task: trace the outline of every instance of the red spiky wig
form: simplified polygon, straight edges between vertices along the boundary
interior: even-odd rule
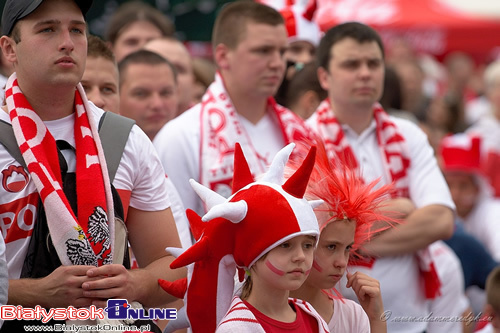
[[[317,152],[315,166],[310,178],[306,194],[307,200],[320,199],[325,203],[315,209],[320,230],[332,222],[349,219],[356,222],[355,234],[352,255],[357,256],[357,250],[361,247],[375,235],[394,226],[399,221],[383,214],[380,210],[384,205],[383,201],[390,199],[393,188],[392,184],[376,188],[379,179],[366,184],[357,170],[348,167],[349,163],[338,159],[329,159],[324,145],[320,139],[316,139]],[[385,223],[375,224],[379,221],[384,221]],[[303,146],[301,152],[307,149]]]

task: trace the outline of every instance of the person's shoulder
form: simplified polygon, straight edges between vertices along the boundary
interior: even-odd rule
[[[240,311],[248,312],[251,313],[251,312],[240,297],[237,296],[233,297],[233,298],[231,303],[229,309],[226,314],[226,317],[231,317],[233,316]]]
[[[409,120],[392,116],[390,116],[390,120],[391,119],[395,125],[399,134],[403,136],[406,141],[412,146],[416,145],[418,147],[424,143],[429,144],[429,140],[428,136],[421,127],[417,124]]]
[[[240,333],[253,332],[264,332],[260,324],[251,311],[239,297],[235,296],[232,301],[229,309],[219,324],[216,330],[217,333],[229,333],[236,332]]]
[[[500,214],[500,198],[493,197],[489,196],[485,196],[480,200],[478,200],[477,206],[478,210],[482,211],[488,215],[492,215],[496,216],[496,215]]]
[[[327,330],[328,325],[321,316],[314,308],[309,302],[299,299],[293,298],[289,298],[289,301],[293,302],[293,304],[304,311],[309,315],[315,318],[318,322],[318,326],[319,332],[328,332],[328,328]]]
[[[402,131],[407,130],[417,131],[423,133],[422,129],[418,126],[418,124],[408,119],[391,115],[388,116],[391,120],[396,126],[396,127]]]
[[[178,127],[179,125],[183,127],[192,128],[193,122],[199,122],[199,119],[202,105],[200,102],[189,109],[185,111],[179,115],[168,122],[167,124],[175,124],[172,126],[176,126]]]
[[[0,120],[4,121],[5,122],[10,124],[11,123],[10,118],[8,113],[3,110],[3,107],[0,111]]]
[[[90,101],[88,101],[88,104],[90,108],[90,110],[96,121],[99,122],[100,119],[106,111],[98,107]]]
[[[335,311],[341,312],[344,317],[349,317],[357,321],[366,318],[367,320],[367,316],[361,305],[354,301],[346,298],[341,299],[343,300],[333,298]]]
[[[194,134],[199,133],[200,129],[200,120],[201,104],[196,104],[196,105],[174,118],[167,122],[160,130],[157,134],[155,138],[158,137],[162,138],[162,142],[166,138],[178,138],[181,136],[186,136],[190,137]]]

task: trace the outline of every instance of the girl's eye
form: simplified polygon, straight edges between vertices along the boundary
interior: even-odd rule
[[[308,249],[313,248],[314,244],[313,246],[313,243],[305,243],[304,246],[305,249]]]
[[[331,245],[327,245],[327,249],[332,251],[336,249],[336,245],[334,244],[329,244]]]
[[[291,245],[287,242],[283,243],[279,246],[282,248],[289,248],[290,246]]]

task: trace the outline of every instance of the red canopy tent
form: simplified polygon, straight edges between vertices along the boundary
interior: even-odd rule
[[[500,50],[500,18],[490,18],[482,17],[461,11],[442,0],[316,0],[317,8],[315,18],[323,31],[337,24],[349,21],[358,21],[371,26],[380,33],[386,46],[390,48],[391,42],[402,37],[412,44],[415,50],[431,54],[440,59],[452,51],[463,51],[469,54],[480,63],[489,60]]]

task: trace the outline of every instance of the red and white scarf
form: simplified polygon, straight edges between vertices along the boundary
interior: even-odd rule
[[[214,81],[208,88],[201,102],[200,122],[201,126],[200,161],[200,183],[226,197],[231,194],[231,183],[233,176],[234,148],[236,141],[241,145],[251,171],[256,174],[265,172],[267,167],[253,145],[251,139],[238,119],[238,115],[224,86],[222,77],[217,73]],[[305,138],[310,138],[310,134],[302,120],[289,110],[277,104],[273,98],[268,98],[268,110],[278,121],[280,129],[286,145],[291,142],[301,141]]]
[[[397,127],[380,105],[378,103],[373,106],[373,114],[376,124],[376,133],[377,141],[382,153],[384,166],[390,178],[393,182],[395,190],[392,194],[392,198],[404,197],[409,198],[409,186],[408,169],[411,162],[409,152],[404,138],[399,132]],[[359,168],[359,164],[332,109],[329,99],[325,99],[319,106],[315,113],[312,117],[310,123],[324,141],[325,147],[330,158],[340,158],[353,168]],[[440,282],[428,247],[415,252],[418,262],[421,275],[425,283],[425,293],[427,298],[434,298],[440,294]],[[375,261],[374,258],[368,262],[360,263],[361,266],[372,267]]]
[[[44,206],[50,235],[62,265],[89,265],[98,266],[112,262],[112,246],[114,242],[114,221],[113,204],[108,173],[97,129],[92,117],[85,95],[80,83],[75,91],[75,124],[74,128],[76,163],[76,188],[78,215],[77,219],[62,189],[62,181],[56,141],[38,115],[32,108],[18,85],[16,72],[8,80],[5,93],[7,106],[16,140]]]
[[[376,124],[376,135],[378,144],[384,159],[384,165],[390,178],[394,182],[395,190],[392,197],[409,197],[409,181],[407,171],[410,164],[410,160],[404,138],[398,131],[396,126],[379,104],[375,104],[373,110],[374,117]],[[342,129],[331,108],[329,100],[327,99],[321,103],[316,112],[315,117],[316,122],[314,126],[320,136],[324,141],[327,152],[330,158],[337,157],[344,160],[353,168],[359,168],[359,164],[346,138]]]

